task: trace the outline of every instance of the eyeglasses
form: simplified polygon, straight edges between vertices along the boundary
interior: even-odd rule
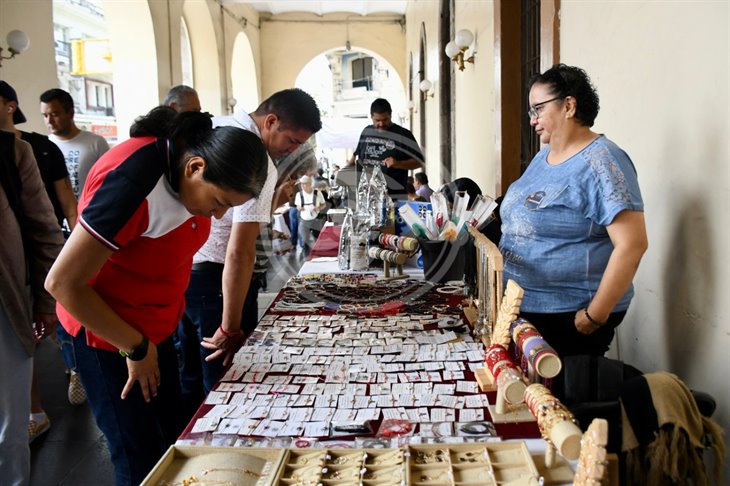
[[[541,102],[529,107],[527,114],[530,119],[535,118],[539,118],[542,111],[542,107],[548,103],[565,98],[563,96],[559,96],[548,100]]]

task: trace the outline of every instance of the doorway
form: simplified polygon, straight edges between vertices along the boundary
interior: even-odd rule
[[[559,14],[560,0],[500,0],[495,3],[495,48],[499,54],[496,59],[502,60],[495,66],[495,81],[498,117],[496,131],[498,169],[495,194],[503,195],[511,183],[518,179],[539,149],[539,141],[535,135],[527,115],[528,103],[528,91],[527,82],[532,75],[545,70],[559,61]]]

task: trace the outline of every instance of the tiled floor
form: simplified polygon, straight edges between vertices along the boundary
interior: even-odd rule
[[[37,439],[32,445],[31,486],[105,486],[114,484],[113,470],[105,440],[96,425],[88,404],[76,406],[69,404],[67,397],[67,380],[60,352],[54,344],[46,339],[39,346],[36,361],[41,386],[43,403],[52,425],[48,433]],[[267,276],[268,286],[259,293],[259,316],[263,313],[289,277],[297,273],[303,261],[301,254],[292,254],[282,256],[272,255],[270,269]]]

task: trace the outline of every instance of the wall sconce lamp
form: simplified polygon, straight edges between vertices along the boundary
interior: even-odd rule
[[[237,103],[237,99],[234,97],[229,97],[227,100],[227,105],[229,114],[233,114],[234,112],[235,107]]]
[[[420,82],[419,87],[419,88],[422,93],[423,100],[426,101],[429,97],[433,97],[435,93],[431,92],[430,93],[432,86],[433,88],[433,83],[427,79],[425,79]]]
[[[4,49],[0,46],[0,68],[2,65],[2,60],[10,59],[23,52],[28,48],[30,43],[27,35],[23,32],[19,30],[13,30],[8,33],[7,38],[8,50],[11,54],[8,56],[2,54]]]
[[[460,71],[464,71],[464,62],[474,63],[475,50],[471,49],[470,55],[466,58],[466,54],[474,40],[474,36],[469,29],[462,29],[457,32],[454,40],[450,41],[445,48],[445,52],[448,57],[457,64]]]

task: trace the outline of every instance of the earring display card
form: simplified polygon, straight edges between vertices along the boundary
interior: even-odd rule
[[[462,288],[458,285],[436,286],[419,280],[385,281],[366,276],[338,275],[294,277],[281,292],[276,305],[286,302],[292,309],[270,309],[256,330],[237,353],[230,368],[209,395],[181,439],[205,445],[218,436],[280,438],[310,437],[325,440],[337,437],[372,438],[376,430],[389,419],[410,424],[410,430],[387,427],[382,428],[382,434],[394,436],[417,435],[423,430],[426,438],[439,437],[447,430],[455,433],[453,426],[433,429],[422,424],[466,422],[489,419],[486,411],[487,399],[474,380],[472,371],[483,364],[483,345],[468,334],[454,331],[453,326],[462,323],[462,296],[443,292],[444,288]],[[375,313],[370,308],[374,305],[382,306],[390,302],[407,303],[396,313]],[[318,307],[305,315],[298,315],[301,305],[335,303],[337,308],[325,309]],[[369,448],[366,443],[354,447]],[[369,423],[371,427],[356,426]]]
[[[497,424],[509,423],[532,422],[537,422],[534,416],[524,403],[516,405],[512,405],[506,404],[505,409],[507,413],[501,414],[496,411],[496,405],[489,405],[488,409],[493,422]]]

